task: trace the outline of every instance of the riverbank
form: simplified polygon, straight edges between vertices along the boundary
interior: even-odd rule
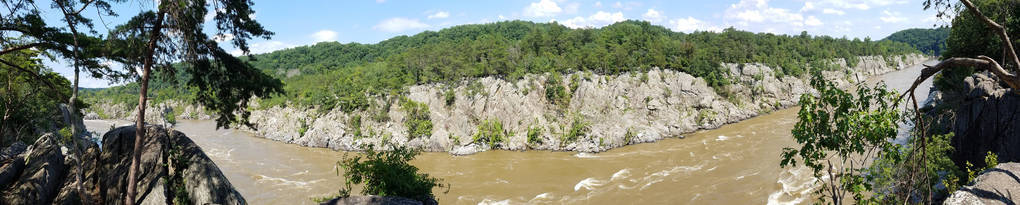
[[[776,77],[777,69],[758,64],[723,64],[734,83],[718,89],[711,88],[704,80],[678,71],[653,68],[646,72],[605,75],[582,72],[561,76],[558,86],[563,86],[568,100],[555,101],[548,96],[563,96],[549,91],[548,75],[528,75],[522,80],[512,82],[490,77],[450,85],[432,84],[409,87],[403,96],[412,103],[407,103],[395,96],[375,98],[374,106],[366,110],[346,113],[338,109],[328,111],[279,106],[252,111],[250,120],[259,126],[257,130],[243,129],[268,139],[305,146],[357,151],[364,145],[380,145],[384,143],[409,146],[435,152],[448,152],[459,155],[494,149],[599,152],[626,145],[657,141],[665,138],[678,137],[700,130],[708,130],[795,105],[801,94],[812,92],[808,77]],[[841,58],[832,62],[837,69],[822,72],[826,78],[841,85],[849,85],[869,77],[920,63],[930,58],[919,55],[906,55],[895,57],[861,57],[854,67],[849,67]],[[417,129],[426,128],[428,135],[418,136],[409,135],[409,125]],[[493,136],[475,135],[481,131],[497,134]],[[428,114],[409,115],[414,110]],[[408,110],[408,105],[420,105]]]

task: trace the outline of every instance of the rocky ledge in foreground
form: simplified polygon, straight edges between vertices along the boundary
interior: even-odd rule
[[[82,166],[78,166],[71,149],[67,143],[62,143],[59,137],[52,134],[42,135],[31,147],[19,143],[6,148],[0,154],[0,204],[122,204],[127,184],[127,173],[129,168],[135,133],[135,126],[127,126],[114,129],[104,135],[102,150],[94,143],[84,143],[83,148]],[[181,132],[167,130],[159,126],[147,126],[147,137],[143,144],[145,149],[141,156],[137,204],[171,204],[176,200],[185,200],[195,204],[246,204],[244,198],[237,192],[215,164],[206,156],[202,150]],[[79,193],[75,185],[76,177],[79,171],[84,171],[82,187],[83,193]]]
[[[1020,177],[1017,176],[1020,174],[1020,163],[1002,163],[991,169],[986,170],[985,172],[976,178],[973,185],[964,187],[952,194],[945,202],[945,204],[1020,204]]]

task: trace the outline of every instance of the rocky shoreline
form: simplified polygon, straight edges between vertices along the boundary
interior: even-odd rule
[[[704,129],[711,129],[795,105],[801,94],[813,92],[809,84],[809,77],[776,77],[777,68],[752,63],[748,64],[724,64],[733,83],[716,91],[703,80],[679,71],[653,68],[645,72],[604,75],[582,72],[563,75],[559,81],[569,92],[569,100],[559,104],[551,102],[546,91],[548,75],[527,75],[521,80],[513,82],[491,77],[462,82],[454,85],[434,84],[410,86],[403,96],[427,109],[427,119],[431,135],[408,137],[409,113],[397,97],[376,97],[372,108],[347,114],[339,109],[331,110],[300,109],[292,106],[253,110],[250,120],[259,126],[257,130],[239,128],[268,139],[304,146],[356,151],[369,144],[379,147],[384,143],[422,148],[427,151],[446,152],[459,155],[494,149],[599,152],[631,144],[651,142]],[[831,61],[838,69],[822,72],[826,78],[840,85],[849,85],[873,75],[881,74],[926,61],[929,57],[915,54],[891,57],[871,56],[859,57],[860,61],[850,69],[842,58]],[[475,139],[482,130],[487,134],[495,133],[503,139],[494,143]],[[179,117],[208,116],[203,114],[180,114]],[[113,106],[101,104],[101,108],[118,109]],[[155,115],[147,118],[162,120]]]

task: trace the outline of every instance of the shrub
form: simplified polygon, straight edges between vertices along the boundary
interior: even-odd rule
[[[430,136],[432,133],[433,124],[430,118],[430,112],[428,106],[423,103],[411,100],[403,97],[401,106],[403,110],[407,115],[404,123],[408,130],[409,139],[413,139],[419,137]]]
[[[437,187],[445,187],[449,185],[441,185],[441,180],[419,172],[418,168],[408,163],[421,153],[417,150],[401,146],[388,151],[376,151],[373,146],[367,146],[364,154],[351,157],[345,154],[342,160],[337,162],[337,172],[340,173],[340,169],[344,170],[343,175],[346,179],[344,186],[340,190],[340,197],[349,196],[352,185],[364,183],[364,188],[361,193],[365,195],[392,196],[404,197],[421,201],[426,201],[434,198],[432,190]]]
[[[569,104],[570,98],[571,100],[571,95],[563,85],[560,75],[557,73],[552,73],[546,80],[544,84],[545,90],[545,94],[546,98],[550,103],[564,107]]]
[[[448,106],[452,106],[456,99],[456,94],[454,90],[452,89],[447,89],[444,93],[445,105]]]
[[[575,116],[569,128],[564,133],[561,138],[561,146],[565,144],[574,142],[586,133],[588,132],[589,127],[589,123],[584,121],[580,116]]]
[[[529,127],[527,134],[527,143],[530,145],[541,145],[543,142],[541,138],[542,130],[542,128],[538,126],[531,126],[533,127]]]
[[[353,115],[350,119],[348,123],[348,125],[353,130],[352,132],[352,136],[353,134],[355,140],[360,139],[364,136],[363,135],[361,127],[362,122],[361,115]]]
[[[498,120],[485,120],[480,124],[479,124],[476,132],[472,138],[473,143],[487,144],[490,148],[498,148],[501,144],[507,140],[508,135],[504,129],[502,123]]]

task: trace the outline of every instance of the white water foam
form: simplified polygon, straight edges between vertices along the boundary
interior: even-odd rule
[[[729,137],[723,135],[719,135],[715,141],[724,141],[730,139]]]
[[[596,158],[600,157],[596,155],[591,153],[584,152],[580,152],[578,153],[572,156],[574,156],[580,158]]]
[[[316,183],[323,181],[323,179],[310,181],[304,182],[306,181],[298,181],[290,180],[282,178],[271,177],[264,175],[256,175],[256,181],[261,183],[266,182],[278,182],[274,185],[279,186],[290,186],[302,188],[310,188],[306,186],[309,184]]]
[[[629,169],[628,169],[624,168],[626,169],[621,169],[621,170],[613,174],[610,180],[611,181],[616,181],[622,179],[629,178],[631,174]]]
[[[508,199],[498,201],[491,199],[485,198],[487,199],[483,199],[483,200],[477,204],[481,205],[506,205],[510,204],[510,200]]]
[[[581,190],[579,189],[584,188],[588,190],[593,190],[597,187],[601,186],[605,184],[605,181],[598,180],[594,178],[589,177],[577,183],[574,187],[575,192]]]
[[[769,195],[768,204],[772,205],[773,204],[800,204],[810,196],[809,193],[817,188],[817,183],[818,179],[810,175],[810,170],[804,167],[793,169],[789,169],[783,172],[777,181],[782,186],[780,190]]]

